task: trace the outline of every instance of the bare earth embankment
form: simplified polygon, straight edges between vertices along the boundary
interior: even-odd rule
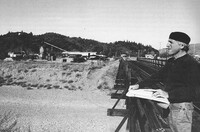
[[[0,116],[10,111],[14,114],[13,119],[17,120],[17,126],[21,132],[31,130],[31,132],[94,132],[113,132],[118,125],[122,118],[120,117],[111,117],[107,116],[107,109],[112,107],[116,100],[111,100],[109,95],[113,86],[119,63],[119,61],[112,61],[108,63],[102,63],[98,65],[95,63],[74,64],[64,63],[42,62],[0,62],[1,71],[0,72],[1,81],[5,81],[0,88]],[[123,101],[120,105],[123,106]]]

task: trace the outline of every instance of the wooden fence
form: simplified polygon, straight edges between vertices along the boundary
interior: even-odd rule
[[[160,68],[164,66],[166,62],[166,60],[153,60],[145,58],[138,58],[138,64],[141,64],[137,67],[140,67],[140,70],[145,70],[143,69],[148,68],[148,70],[151,69],[153,73],[157,72]],[[200,128],[199,126],[200,122],[200,102],[193,102],[194,110],[193,115],[193,119],[192,132],[198,132]],[[149,74],[144,77],[145,78],[150,76],[150,71]]]
[[[122,127],[125,123],[127,121],[126,129],[130,132],[163,132],[168,131],[166,132],[171,132],[169,126],[165,120],[162,116],[163,115],[163,111],[160,107],[159,108],[155,102],[148,100],[130,97],[127,97],[126,94],[130,85],[133,84],[137,83],[141,78],[137,76],[136,71],[134,71],[138,69],[133,69],[133,67],[129,62],[122,59],[120,61],[118,72],[115,83],[114,89],[116,90],[115,93],[111,94],[111,98],[113,99],[117,99],[116,102],[112,108],[107,110],[107,115],[110,116],[123,116],[123,118],[119,125],[117,127],[115,131],[115,132],[119,132]],[[116,107],[121,99],[125,100],[126,104],[126,109],[116,109]]]

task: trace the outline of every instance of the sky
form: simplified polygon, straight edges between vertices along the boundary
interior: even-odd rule
[[[71,37],[78,37],[95,40],[108,43],[118,41],[130,41],[146,45],[150,45],[155,48],[158,49],[165,47],[170,33],[176,31],[186,32],[191,38],[191,43],[200,43],[200,0],[0,0],[0,34],[2,35],[11,32],[23,31],[28,33],[31,32],[35,35],[43,34],[49,32],[53,32]]]

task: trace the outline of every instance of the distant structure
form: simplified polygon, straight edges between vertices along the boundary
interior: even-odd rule
[[[59,47],[58,47],[47,42],[44,42],[44,44],[49,45],[51,47],[50,49],[49,48],[46,48],[46,50],[45,50],[45,56],[43,52],[42,58],[46,58],[47,60],[49,60],[49,61],[51,60],[52,61],[56,60],[56,55],[53,53],[53,48],[55,48],[61,50],[61,51],[67,51]],[[43,57],[43,55],[46,57]],[[43,51],[44,52],[44,51]]]
[[[89,57],[93,55],[97,55],[97,52],[82,52],[76,51],[78,52],[65,51],[66,52],[62,52],[63,56],[77,55],[80,55],[84,57]]]
[[[42,45],[39,50],[40,52],[39,56],[41,57],[39,58],[43,58],[44,53],[44,49]]]
[[[145,58],[154,59],[154,56],[151,54],[145,54]]]

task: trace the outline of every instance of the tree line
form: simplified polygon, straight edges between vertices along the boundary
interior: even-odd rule
[[[158,54],[158,51],[149,45],[146,46],[141,43],[139,43],[128,41],[118,41],[109,43],[105,43],[90,39],[86,39],[79,37],[72,37],[66,36],[56,33],[47,33],[40,35],[33,35],[33,33],[32,32],[28,33],[22,31],[20,32],[8,32],[7,34],[1,35],[0,36],[0,59],[4,59],[8,56],[8,52],[18,52],[23,51],[27,54],[30,54],[39,53],[39,49],[42,45],[46,50],[52,50],[56,55],[60,55],[62,51],[45,44],[44,42],[47,42],[58,47],[63,49],[67,51],[72,51],[93,52],[97,52],[98,54],[102,54],[107,56],[110,57],[115,56],[119,56],[122,54],[126,54],[132,56],[139,56],[137,55],[143,56],[148,53],[154,53]]]

